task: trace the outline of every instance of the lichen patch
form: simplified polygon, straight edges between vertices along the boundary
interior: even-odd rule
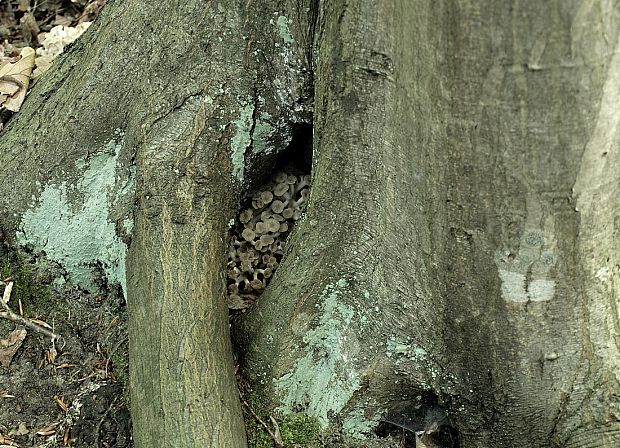
[[[69,185],[65,182],[45,185],[36,204],[25,212],[21,220],[21,229],[16,235],[19,245],[32,245],[35,249],[44,251],[49,259],[58,262],[67,272],[71,281],[88,291],[97,292],[98,288],[94,278],[96,272],[92,269],[96,266],[102,269],[109,283],[119,283],[126,295],[125,261],[127,246],[116,234],[115,224],[108,219],[111,206],[119,199],[119,192],[115,191],[117,160],[123,145],[122,133],[106,145],[106,151],[75,164],[84,170],[78,181]],[[132,181],[123,184],[123,194],[133,194]],[[124,223],[127,230],[131,229],[132,224],[129,218]]]

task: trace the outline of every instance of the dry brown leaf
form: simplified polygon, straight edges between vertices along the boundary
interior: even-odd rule
[[[63,363],[60,365],[55,367],[56,370],[61,369],[72,368],[77,366],[75,364]]]
[[[35,51],[30,47],[24,47],[20,54],[21,58],[15,62],[10,62],[4,65],[0,69],[0,81],[4,81],[8,83],[11,88],[7,91],[0,89],[0,95],[3,99],[0,105],[1,106],[16,113],[20,108],[25,98],[35,61]],[[14,89],[15,84],[20,89],[15,93],[11,93]]]
[[[69,406],[64,402],[62,397],[54,396],[53,398],[54,400],[61,409],[65,412],[67,411]]]
[[[60,423],[61,422],[52,422],[43,427],[36,431],[36,434],[39,435],[44,436],[48,436],[52,435],[56,433],[56,429]]]
[[[7,437],[0,435],[0,448],[19,448],[19,445],[11,439]]]
[[[33,318],[29,320],[34,323],[35,323],[40,326],[46,328],[50,330],[53,330],[53,327],[43,321],[38,319]]]
[[[17,351],[21,346],[27,334],[26,330],[22,328],[18,328],[9,333],[8,337],[5,339],[0,339],[0,363],[3,367],[8,368],[14,356]]]
[[[55,361],[57,354],[57,352],[54,346],[53,345],[50,349],[45,351],[45,357],[47,361],[49,364],[53,364]]]
[[[8,96],[12,96],[13,95],[19,91],[20,85],[14,81],[13,80],[5,79],[0,79],[0,91],[2,91],[4,95]]]
[[[75,439],[71,437],[70,430],[68,429],[66,429],[64,434],[63,441],[65,447],[72,447],[75,440]]]

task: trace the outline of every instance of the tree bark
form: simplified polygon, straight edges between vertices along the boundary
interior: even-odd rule
[[[103,283],[119,284],[127,298],[130,314],[130,353],[131,403],[135,447],[241,447],[246,445],[243,422],[234,375],[225,292],[225,269],[228,227],[240,199],[270,170],[278,154],[291,138],[293,124],[309,120],[307,108],[312,12],[310,3],[290,1],[239,2],[152,2],[110,1],[90,31],[54,64],[54,68],[35,87],[19,114],[9,124],[2,138],[2,227],[18,244],[40,250],[65,268],[67,280],[94,292]],[[245,169],[254,173],[254,179],[244,176]]]
[[[379,422],[404,415],[424,421],[424,407],[432,418],[442,407],[456,429],[462,447],[618,446],[619,440],[619,323],[617,295],[618,244],[616,224],[620,211],[618,189],[619,107],[618,7],[611,3],[533,2],[520,3],[430,2],[352,2],[322,2],[317,37],[317,51],[313,183],[307,214],[293,238],[291,251],[259,304],[237,322],[236,340],[245,347],[242,367],[261,397],[282,414],[301,411],[317,418],[324,428],[337,429],[350,437],[349,446],[368,446],[353,439],[364,434],[371,438]]]
[[[291,237],[288,255],[256,306],[233,322],[242,373],[262,404],[281,418],[300,411],[316,419],[335,446],[387,446],[376,432],[382,420],[419,432],[436,422],[455,428],[448,434],[463,447],[617,447],[620,421],[617,221],[620,213],[618,184],[620,67],[618,6],[612,2],[410,2],[316,1],[156,2],[109,1],[100,18],[33,89],[20,112],[11,120],[0,141],[1,229],[19,245],[33,247],[64,267],[67,279],[88,290],[120,283],[130,309],[131,403],[136,447],[244,447],[245,437],[234,377],[225,298],[226,233],[241,200],[268,176],[299,123],[314,121],[313,185],[306,214]]]

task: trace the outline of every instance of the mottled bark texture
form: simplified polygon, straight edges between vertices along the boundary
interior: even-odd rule
[[[614,1],[483,2],[457,1],[144,1],[110,0],[101,17],[35,87],[22,108],[1,135],[1,222],[5,236],[42,251],[65,268],[68,280],[93,289],[91,266],[125,287],[130,313],[131,392],[135,447],[244,447],[245,438],[234,378],[225,299],[224,269],[227,227],[242,197],[267,176],[297,123],[308,122],[314,83],[314,141],[313,184],[307,212],[292,238],[289,253],[258,305],[235,321],[235,341],[240,352],[241,370],[262,403],[284,414],[304,411],[338,439],[331,446],[388,446],[373,433],[383,419],[414,429],[448,415],[461,447],[614,447],[620,444],[618,273],[620,70],[620,6]]]
[[[295,232],[290,253],[257,306],[236,322],[235,340],[244,348],[242,370],[263,397],[282,413],[302,411],[317,418],[321,424],[349,434],[351,446],[366,446],[370,441],[353,441],[363,433],[371,436],[380,419],[392,420],[419,407],[444,408],[464,447],[614,447],[620,445],[620,327],[617,292],[619,275],[620,163],[620,13],[617,1],[555,1],[546,2],[396,1],[321,1],[316,47],[313,185],[306,216]]]
[[[295,123],[307,121],[310,78],[311,7],[300,1],[134,1],[110,0],[92,29],[56,62],[52,70],[35,86],[24,106],[4,130],[0,144],[2,159],[2,227],[7,235],[46,254],[66,268],[68,279],[87,289],[96,289],[91,265],[125,287],[130,314],[130,378],[135,447],[245,447],[245,433],[234,374],[225,291],[225,271],[228,224],[235,215],[238,200],[271,170],[276,156],[289,143]]]

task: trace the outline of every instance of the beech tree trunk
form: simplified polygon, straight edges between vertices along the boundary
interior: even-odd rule
[[[227,314],[225,270],[228,228],[245,196],[258,188],[279,161],[300,124],[313,125],[312,187],[307,210],[290,239],[288,254],[258,304],[233,320],[233,338],[242,377],[254,391],[249,399],[280,419],[301,412],[317,421],[328,446],[393,446],[377,429],[386,422],[414,431],[428,430],[424,444],[439,443],[433,422],[449,428],[449,444],[462,447],[616,447],[620,441],[620,319],[618,308],[620,189],[617,171],[620,161],[620,14],[617,2],[338,1],[295,0],[158,2],[110,0],[98,20],[35,86],[23,106],[1,134],[1,228],[19,246],[31,246],[64,268],[69,281],[90,291],[119,284],[130,310],[131,407],[135,447],[245,447],[246,438],[235,378]]]

